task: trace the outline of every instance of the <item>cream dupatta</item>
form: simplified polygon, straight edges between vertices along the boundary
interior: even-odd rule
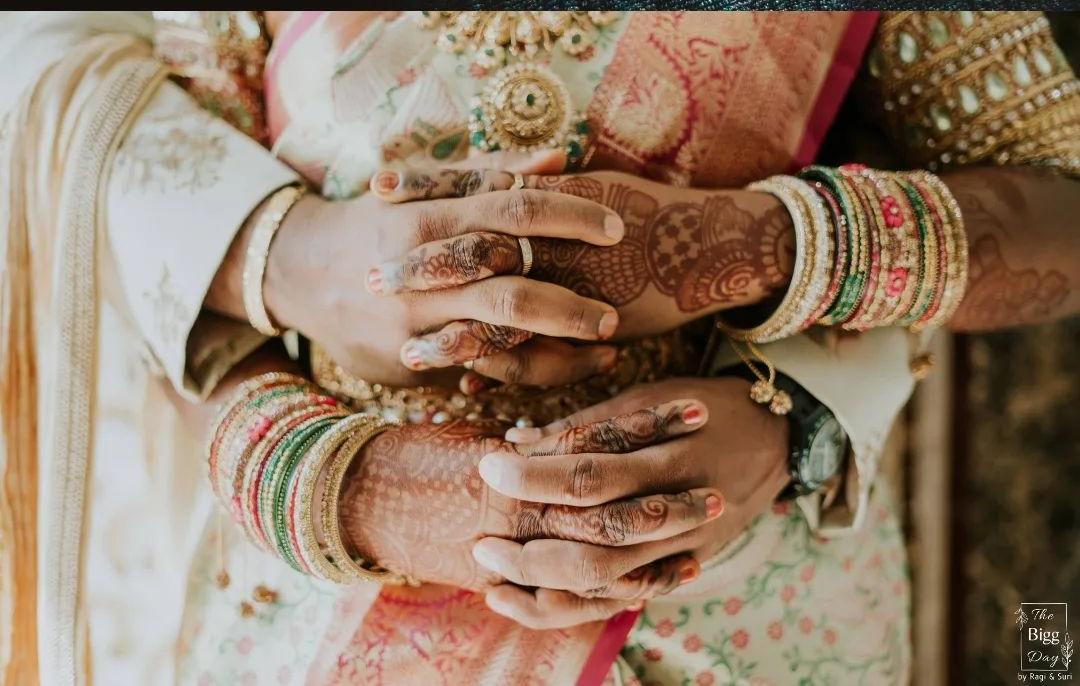
[[[101,199],[111,158],[129,123],[161,80],[164,71],[152,57],[149,45],[131,34],[132,21],[101,15],[86,18],[86,30],[72,32],[80,39],[55,50],[55,59],[40,64],[13,108],[0,110],[0,224],[4,231],[3,289],[0,319],[0,412],[3,418],[3,450],[0,454],[0,666],[0,682],[15,684],[68,684],[88,681],[88,663],[81,590],[86,484],[92,445],[98,304],[109,287],[108,251],[102,232]],[[42,42],[56,41],[57,23],[81,21],[79,17],[59,18],[19,16],[24,32],[40,28]],[[14,30],[0,36],[3,41],[32,41]]]

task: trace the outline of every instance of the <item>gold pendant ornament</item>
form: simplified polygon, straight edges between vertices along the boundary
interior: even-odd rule
[[[493,76],[480,95],[472,98],[470,115],[470,144],[482,151],[509,150],[529,152],[546,148],[565,148],[569,167],[581,160],[588,132],[587,124],[581,114],[572,110],[570,96],[564,84],[546,67],[532,62],[524,62],[505,67]]]
[[[509,150],[528,152],[549,148],[565,149],[568,167],[575,167],[583,157],[588,135],[588,126],[582,114],[574,110],[569,92],[555,73],[537,61],[544,53],[558,47],[565,53],[579,59],[587,58],[598,30],[616,20],[620,12],[522,11],[475,12],[418,12],[421,27],[440,30],[435,44],[442,52],[465,55],[485,71],[498,68],[479,95],[472,99],[469,117],[470,145],[482,151]],[[508,64],[513,57],[521,61]]]

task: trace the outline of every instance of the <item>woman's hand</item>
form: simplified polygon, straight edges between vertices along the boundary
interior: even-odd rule
[[[525,187],[567,194],[607,206],[622,218],[627,236],[614,247],[539,238],[532,241],[534,264],[530,277],[564,286],[579,294],[615,305],[620,318],[615,338],[632,338],[668,331],[709,313],[757,303],[784,289],[790,279],[794,254],[792,221],[785,208],[770,194],[740,190],[711,191],[673,187],[621,173],[602,172],[567,176],[524,176]],[[490,170],[410,170],[393,182],[382,183],[378,175],[372,187],[376,194],[390,202],[407,204],[416,198],[478,196],[513,186],[513,174]],[[455,264],[461,260],[453,243],[429,242],[380,267],[383,278],[392,273],[395,292],[419,293],[446,286],[445,279],[430,277],[436,265]],[[520,356],[513,351],[480,359],[473,365],[477,372],[505,381],[522,367]],[[512,237],[485,237],[491,252],[515,253]]]
[[[711,519],[704,525],[646,542],[624,540],[618,527],[606,523],[602,539],[586,543],[546,538],[522,542],[503,537],[485,537],[472,552],[481,564],[512,583],[493,588],[486,597],[493,610],[533,627],[570,626],[625,607],[606,598],[588,599],[593,596],[610,596],[609,589],[629,572],[678,555],[705,562],[741,533],[754,518],[766,510],[787,483],[788,430],[786,420],[749,401],[749,382],[736,378],[686,379],[641,386],[543,429],[511,429],[507,437],[517,441],[515,448],[486,455],[478,466],[481,476],[494,491],[507,497],[580,512],[646,494],[724,493],[723,517]],[[641,409],[658,406],[672,398],[687,398],[682,422],[699,428],[678,438],[660,443]],[[679,497],[660,499],[665,503],[676,503]]]
[[[486,453],[514,451],[513,445],[470,424],[408,426],[387,431],[368,444],[354,462],[341,498],[341,520],[346,538],[363,557],[393,570],[426,581],[482,590],[505,581],[502,576],[476,563],[472,547],[482,539],[526,542],[534,539],[576,541],[577,545],[633,547],[680,536],[720,515],[721,495],[711,488],[694,488],[657,495],[634,494],[584,507],[527,502],[493,491],[478,475],[476,465]],[[696,563],[684,555],[650,561],[604,582],[603,589],[589,585],[593,595],[617,602],[618,610],[637,599],[663,593],[696,574]],[[694,401],[665,402],[613,422],[628,432],[626,447],[650,444],[700,429],[705,419],[703,408]]]
[[[618,324],[614,307],[559,286],[521,277],[522,261],[516,236],[560,238],[569,246],[581,240],[597,246],[615,246],[625,233],[621,219],[602,205],[582,198],[530,190],[495,190],[473,197],[435,200],[396,205],[383,202],[371,194],[352,201],[330,202],[312,194],[300,200],[286,216],[270,249],[263,296],[271,316],[283,326],[297,329],[324,346],[334,359],[347,369],[374,381],[402,384],[434,381],[414,373],[428,367],[456,364],[500,352],[529,338],[533,333],[590,341],[609,339]],[[453,254],[455,261],[429,266],[441,289],[390,295],[396,288],[391,273],[380,279],[368,275],[380,264],[434,241]],[[542,382],[561,383],[597,373],[614,364],[615,350],[609,346],[572,347],[562,343],[565,364]]]

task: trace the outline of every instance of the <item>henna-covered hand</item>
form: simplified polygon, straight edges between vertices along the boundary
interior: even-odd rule
[[[622,217],[627,236],[616,245],[597,247],[544,238],[531,241],[535,259],[530,277],[566,286],[579,294],[617,306],[620,316],[619,337],[632,337],[663,332],[710,312],[753,304],[781,290],[789,282],[794,261],[794,235],[791,219],[782,205],[768,194],[741,190],[711,191],[671,187],[625,174],[604,172],[569,176],[525,176],[525,187],[555,192],[606,205]],[[385,198],[394,202],[436,197],[459,197],[463,194],[498,192],[513,185],[512,174],[471,171],[468,183],[461,183],[462,172],[446,171],[441,173],[405,172],[401,188]],[[429,245],[421,248],[424,255],[444,263],[452,258],[448,246]],[[409,193],[414,175],[441,179],[426,185],[424,194]],[[416,280],[406,287],[421,291],[438,285]]]
[[[721,515],[723,499],[714,488],[693,488],[669,493],[639,494],[583,507],[529,502],[499,494],[481,479],[475,467],[485,453],[514,451],[514,445],[463,422],[444,425],[410,426],[387,431],[368,444],[353,463],[342,495],[340,515],[346,538],[362,556],[388,568],[425,580],[482,590],[503,582],[505,575],[494,573],[477,563],[472,548],[479,540],[496,540],[517,544],[560,540],[598,550],[626,550],[625,560],[641,546],[686,534]],[[662,558],[653,557],[608,576],[581,566],[565,580],[562,588],[606,601],[619,600],[618,610],[640,599],[660,593],[697,574],[697,563],[690,555],[675,555]],[[675,401],[615,419],[606,432],[618,446],[644,438],[643,414],[651,414],[649,434],[660,441],[700,429],[706,417],[696,401]],[[543,571],[528,564],[513,573],[519,580]]]
[[[774,500],[787,482],[787,422],[748,400],[749,383],[739,379],[712,379],[678,379],[636,388],[562,421],[540,429],[512,429],[506,437],[516,442],[516,450],[501,450],[483,457],[478,473],[496,491],[505,496],[580,511],[617,503],[623,508],[642,493],[678,493],[677,500],[705,495],[706,514],[715,514],[706,523],[677,534],[620,546],[599,546],[578,540],[483,538],[474,549],[475,558],[518,587],[540,587],[547,590],[533,594],[522,588],[497,587],[488,597],[492,608],[519,621],[536,621],[538,605],[560,605],[563,621],[584,621],[611,606],[607,600],[585,601],[569,597],[589,595],[580,586],[603,588],[652,563],[683,555],[704,562],[735,537]],[[608,448],[602,452],[550,455],[553,448]],[[695,402],[675,401],[674,406],[657,402],[670,397],[694,397]],[[646,517],[638,512],[632,519],[639,530]],[[682,567],[688,581],[696,575],[696,568]],[[644,448],[646,437],[656,438]]]

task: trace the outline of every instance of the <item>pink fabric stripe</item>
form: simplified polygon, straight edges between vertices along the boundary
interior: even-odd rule
[[[851,18],[834,56],[832,64],[819,92],[792,163],[792,172],[812,163],[861,64],[863,55],[872,36],[880,14],[876,11],[859,11],[851,13]]]
[[[283,57],[303,33],[317,21],[326,11],[300,11],[298,16],[289,19],[281,35],[275,38],[268,55],[264,71],[264,87],[268,94],[275,80],[274,76],[278,65]]]
[[[611,667],[623,646],[641,611],[624,611],[609,619],[596,642],[576,682],[577,686],[600,686],[606,678]]]

